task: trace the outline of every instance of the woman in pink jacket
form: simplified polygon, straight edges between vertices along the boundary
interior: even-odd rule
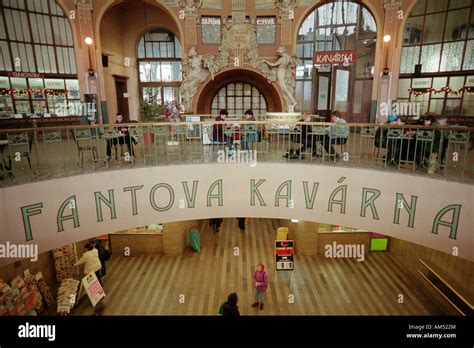
[[[268,274],[265,272],[263,263],[259,263],[257,266],[257,270],[253,273],[253,281],[255,288],[255,303],[251,307],[256,307],[260,306],[260,310],[263,310],[264,306],[264,296],[267,289],[269,280],[268,279]]]

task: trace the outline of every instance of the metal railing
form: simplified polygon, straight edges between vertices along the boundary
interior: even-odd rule
[[[125,124],[9,129],[0,130],[0,186],[9,185],[100,170],[187,163],[230,163],[250,161],[259,162],[299,162],[317,165],[325,164],[368,168],[376,170],[395,170],[400,172],[434,176],[459,181],[471,181],[474,177],[474,157],[472,151],[472,136],[474,128],[462,127],[435,127],[404,125],[342,124],[311,122],[242,121],[229,119],[224,122],[206,121],[198,122]]]

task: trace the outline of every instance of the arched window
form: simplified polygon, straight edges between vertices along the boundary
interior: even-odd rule
[[[297,40],[297,50],[296,54],[299,59],[296,74],[296,95],[298,103],[296,110],[304,112],[316,112],[320,114],[326,114],[330,110],[338,110],[349,115],[360,115],[366,118],[370,111],[370,104],[375,53],[375,43],[377,30],[375,20],[371,13],[365,7],[350,1],[345,0],[326,3],[314,9],[305,20],[299,29]],[[342,51],[355,51],[356,62],[347,66],[327,65],[321,65],[314,67],[313,60],[315,52],[332,51]],[[353,94],[353,100],[349,97]]]
[[[166,104],[175,99],[179,100],[179,89],[182,80],[181,67],[181,47],[178,38],[172,33],[163,29],[153,29],[145,34],[140,40],[138,46],[138,60],[140,79],[140,93],[142,100],[154,102],[160,104]]]
[[[0,114],[11,114],[16,113],[31,114],[58,113],[58,102],[63,106],[65,102],[79,103],[80,98],[72,30],[68,19],[55,0],[3,0],[0,7]],[[63,115],[68,108],[61,107]]]
[[[405,25],[400,70],[400,76],[398,94],[398,100],[417,102],[421,104],[421,113],[431,112],[451,116],[474,116],[474,99],[471,93],[458,93],[463,86],[468,85],[474,88],[474,4],[469,0],[420,0],[413,9]],[[415,75],[415,65],[421,65],[421,72]],[[447,93],[441,89],[448,87],[453,91]],[[410,87],[415,94],[409,94]]]
[[[267,110],[267,103],[262,93],[254,86],[248,83],[242,82],[232,82],[221,88],[213,97],[211,111],[213,114],[217,114],[220,109],[226,109],[231,114],[242,114],[249,109],[253,110],[254,114],[265,114]]]

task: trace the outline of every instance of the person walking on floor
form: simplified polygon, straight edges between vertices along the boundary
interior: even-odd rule
[[[232,293],[228,295],[227,301],[222,304],[219,311],[219,314],[223,316],[240,316],[240,313],[237,305],[238,301],[238,297],[236,293]]]
[[[241,218],[237,218],[238,222],[238,226],[239,228],[242,232],[245,231],[245,219],[247,218],[245,218],[239,217]]]
[[[220,227],[223,221],[223,219],[221,218],[214,218],[209,220],[209,225],[215,233],[219,232]]]
[[[264,296],[266,292],[268,285],[269,281],[268,276],[264,269],[264,265],[260,262],[257,266],[257,270],[253,274],[253,281],[255,288],[255,300],[256,302],[252,304],[252,307],[260,307],[260,310],[263,310],[264,306]]]
[[[99,258],[99,254],[97,249],[96,249],[94,244],[89,243],[84,246],[87,250],[82,256],[74,265],[75,267],[79,265],[84,264],[84,274],[88,274],[94,271],[100,283],[102,284],[101,279],[101,268],[102,266]]]
[[[106,263],[110,258],[110,251],[107,250],[104,245],[103,241],[100,240],[96,238],[95,238],[90,241],[90,244],[96,245],[95,246],[98,252],[100,263],[101,261],[101,277],[105,277],[106,275]]]

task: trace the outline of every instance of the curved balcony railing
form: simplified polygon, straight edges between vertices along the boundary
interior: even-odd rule
[[[472,149],[472,136],[474,128],[462,127],[447,127],[441,128],[405,125],[343,124],[312,122],[227,121],[223,122],[208,121],[200,122],[126,124],[10,129],[0,130],[0,185],[5,186],[90,172],[131,168],[135,167],[193,163],[245,163],[256,165],[260,162],[303,162],[309,165],[333,165],[343,167],[348,166],[409,173],[472,183],[474,176],[474,157]]]

